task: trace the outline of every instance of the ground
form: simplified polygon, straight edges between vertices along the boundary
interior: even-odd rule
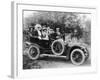
[[[46,56],[42,55],[38,60],[31,60],[26,56],[24,54],[23,59],[24,66],[23,64],[23,69],[35,69],[48,68],[62,68],[73,67],[77,67],[77,66],[72,64],[70,60],[66,60],[66,57],[58,57],[52,56],[48,56],[44,55]],[[90,59],[89,59],[81,65],[79,66],[90,66]]]

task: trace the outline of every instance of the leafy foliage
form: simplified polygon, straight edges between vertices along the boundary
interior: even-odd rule
[[[87,20],[88,21],[85,21],[83,25],[80,15],[78,13],[70,12],[61,12],[45,11],[35,11],[37,12],[33,13],[33,16],[28,17],[24,17],[24,30],[28,29],[29,27],[33,27],[34,29],[34,25],[38,23],[42,25],[47,25],[45,26],[52,28],[55,32],[56,28],[60,28],[60,32],[63,34],[64,33],[72,34],[72,37],[77,37],[77,39],[78,39],[82,38],[85,42],[86,41],[90,42],[90,38],[89,35],[90,37],[90,31],[91,33],[90,29],[91,25],[90,26],[91,22]],[[85,29],[83,26],[85,23]]]

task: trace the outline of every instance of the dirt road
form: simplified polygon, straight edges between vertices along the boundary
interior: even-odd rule
[[[34,61],[29,59],[27,56],[24,56],[23,59],[23,64],[24,62],[23,69],[35,69],[48,68],[61,68],[74,67],[79,67],[77,66],[72,64],[71,61],[65,59],[67,58],[63,57],[59,57],[47,56],[43,56],[38,59],[39,60],[34,60]],[[79,66],[90,66],[90,62],[89,58],[86,62]]]

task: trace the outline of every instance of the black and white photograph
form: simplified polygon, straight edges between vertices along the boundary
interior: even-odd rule
[[[22,44],[23,54],[22,52],[23,60],[23,70],[34,69],[39,69],[58,68],[63,68],[76,67],[91,66],[91,13],[77,12],[72,12],[54,11],[36,10],[23,10],[22,13],[22,33],[23,37],[22,41],[23,45]]]
[[[20,3],[14,2],[12,8],[12,47],[11,64],[12,62],[11,69],[11,75],[15,78],[41,77],[45,76],[44,77],[48,76],[48,77],[61,75],[74,74],[87,73],[96,72],[97,68],[97,60],[96,62],[97,56],[97,47],[96,43],[98,44],[95,40],[98,33],[97,31],[96,18],[97,13],[96,12],[96,8],[82,6],[82,7],[70,5],[60,6],[62,5],[46,5],[26,3]]]

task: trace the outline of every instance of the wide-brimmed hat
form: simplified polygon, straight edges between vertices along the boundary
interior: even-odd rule
[[[35,26],[35,30],[36,29],[42,28],[40,24],[36,24]]]

